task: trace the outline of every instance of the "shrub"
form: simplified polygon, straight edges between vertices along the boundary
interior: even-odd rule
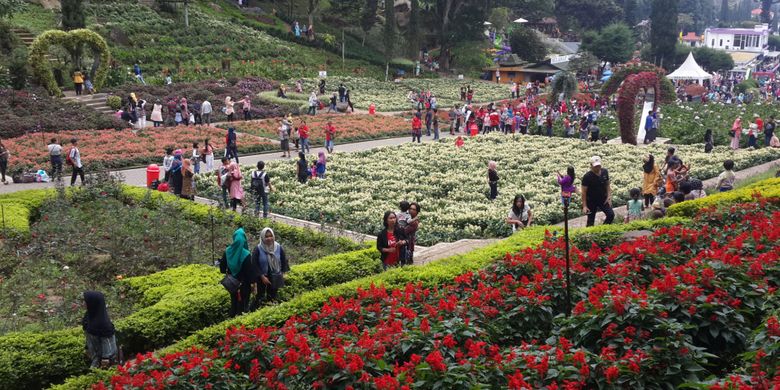
[[[24,89],[27,85],[28,74],[27,55],[27,49],[23,45],[14,49],[11,54],[8,69],[10,80],[10,84],[13,89],[18,90]]]
[[[677,216],[692,217],[701,210],[707,208],[712,208],[730,204],[748,202],[752,201],[757,193],[761,193],[764,198],[770,198],[780,199],[780,178],[773,178],[758,182],[742,188],[730,191],[712,194],[705,197],[672,205],[667,211],[667,216]]]
[[[111,109],[116,111],[120,109],[122,105],[122,100],[119,96],[113,95],[108,95],[106,99],[106,103]]]

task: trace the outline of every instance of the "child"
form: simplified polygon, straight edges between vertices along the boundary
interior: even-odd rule
[[[721,173],[718,177],[717,187],[721,193],[722,192],[732,190],[734,185],[735,179],[735,175],[733,171],[734,167],[734,163],[733,160],[726,160],[723,164],[725,171]]]
[[[644,205],[642,200],[640,200],[641,192],[640,188],[632,188],[630,191],[630,199],[627,204],[627,208],[628,212],[625,218],[625,222],[630,222],[636,220],[641,219],[642,215],[642,211],[644,210]]]
[[[181,109],[176,109],[175,118],[175,122],[177,126],[182,124],[183,120]]]
[[[86,90],[90,95],[95,93],[95,89],[93,84],[90,79],[89,76],[85,76],[85,81],[84,86]]]
[[[173,150],[170,146],[165,149],[165,155],[163,161],[164,177],[163,182],[167,183],[170,178],[170,170],[172,166],[173,162]]]
[[[397,224],[400,229],[405,229],[411,220],[412,219],[410,214],[408,211],[411,206],[410,202],[405,200],[400,202],[399,207],[400,211],[396,214],[397,218]]]
[[[560,174],[559,172],[556,172],[558,183],[561,188],[561,197],[562,203],[565,207],[570,200],[571,196],[576,192],[576,188],[574,185],[575,171],[573,166],[569,166],[567,169],[567,173],[565,176]]]
[[[317,165],[316,161],[314,162],[313,162],[310,168],[310,178],[313,179],[317,177]]]
[[[455,145],[457,148],[461,148],[464,144],[464,142],[461,136],[458,136],[456,140]]]

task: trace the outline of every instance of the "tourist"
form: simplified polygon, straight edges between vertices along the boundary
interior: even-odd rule
[[[412,123],[412,144],[416,139],[418,143],[421,143],[421,136],[422,122],[420,118],[416,113],[412,118],[411,125]]]
[[[313,90],[308,98],[309,108],[307,114],[310,115],[316,115],[316,111],[318,103],[318,99],[316,94]]]
[[[556,172],[557,177],[557,181],[561,189],[562,205],[567,206],[570,199],[573,194],[576,193],[576,187],[574,186],[575,174],[575,170],[573,166],[567,166],[567,175],[561,175],[560,172]]]
[[[142,85],[146,85],[145,81],[142,74],[142,71],[139,64],[137,62],[135,65],[134,63],[133,71],[136,78]]]
[[[431,136],[432,118],[433,120],[432,112],[429,107],[425,113],[425,118],[426,136],[430,137]]]
[[[352,101],[351,100],[351,93],[350,89],[347,89],[345,93],[345,102],[347,103],[347,107],[349,108],[351,113],[354,113],[354,106]]]
[[[587,118],[583,116],[580,120],[579,127],[579,132],[580,136],[579,139],[584,141],[588,139],[587,138],[589,131],[589,125],[587,121]]]
[[[775,117],[772,115],[769,120],[764,123],[763,129],[765,138],[764,143],[765,147],[771,146],[771,140],[774,135],[775,130],[776,126]]]
[[[89,76],[90,75],[85,75],[84,78],[84,89],[91,95],[95,93],[95,89],[93,84]]]
[[[247,94],[243,99],[235,103],[240,103],[242,104],[243,116],[245,121],[248,121],[252,119],[251,114],[251,100],[250,98]]]
[[[309,177],[309,170],[304,152],[298,152],[299,159],[297,162],[297,178],[300,183],[305,184]]]
[[[76,95],[78,96],[82,95],[82,90],[84,81],[84,77],[81,71],[80,70],[76,70],[73,75],[73,81]]]
[[[691,184],[691,194],[693,195],[693,199],[697,199],[702,198],[708,196],[703,188],[703,183],[701,180],[697,179],[691,179],[687,182]]]
[[[229,95],[225,98],[223,111],[226,116],[227,116],[227,120],[228,122],[232,122],[234,118],[234,107],[235,103]]]
[[[178,149],[174,151],[174,154],[172,164],[170,171],[171,175],[171,185],[174,195],[179,196],[181,195],[183,186],[183,171],[182,173],[183,160],[182,156],[183,154],[182,150]]]
[[[280,156],[290,158],[289,137],[290,134],[288,130],[288,126],[285,122],[285,120],[279,120],[279,127],[280,147],[283,154]]]
[[[147,116],[145,108],[146,104],[146,100],[142,99],[139,99],[137,105],[137,124],[136,124],[138,129],[144,129],[146,126]]]
[[[204,100],[201,104],[201,118],[202,124],[207,125],[207,126],[211,124],[211,120],[212,106],[210,102],[206,99],[204,99]]]
[[[594,120],[589,126],[589,130],[591,134],[591,142],[595,142],[599,141],[600,128],[598,127],[597,123],[598,122]]]
[[[330,98],[330,101],[328,110],[326,113],[334,112],[338,113],[337,106],[337,94],[334,92]]]
[[[653,126],[654,120],[653,111],[648,111],[646,118],[646,122],[644,127],[645,131],[645,136],[643,142],[644,144],[648,144],[652,142],[654,138],[653,137]]]
[[[177,104],[174,98],[172,98],[166,103],[166,107],[168,112],[168,124],[170,125],[174,125],[176,124],[175,120],[177,109]]]
[[[239,159],[237,147],[237,135],[234,127],[229,127],[226,136],[226,150],[225,155],[228,159],[235,158],[237,164],[239,163]]]
[[[740,147],[740,140],[742,129],[741,118],[737,117],[733,123],[730,132],[729,130],[729,135],[731,140],[730,142],[730,146],[732,150],[738,150]]]
[[[240,284],[236,291],[230,292],[231,306],[228,316],[233,317],[248,311],[249,307],[251,293],[257,288],[255,282],[258,278],[259,272],[255,262],[252,261],[251,251],[249,252],[246,234],[243,228],[238,228],[233,234],[232,242],[223,253],[222,257],[219,261],[220,271],[235,278]]]
[[[320,95],[321,94],[325,94],[326,88],[326,81],[324,78],[320,79],[318,86]]]
[[[611,188],[609,175],[607,169],[602,168],[600,156],[594,156],[590,158],[591,168],[582,178],[581,191],[583,210],[583,214],[587,214],[587,221],[586,226],[593,226],[595,222],[596,213],[600,210],[604,213],[606,218],[603,224],[612,224],[614,217],[614,213],[611,206]]]
[[[499,176],[497,172],[497,163],[494,161],[488,161],[488,177],[489,189],[490,189],[488,198],[493,201],[498,195],[498,188]]]
[[[192,167],[191,160],[186,159],[183,160],[181,169],[182,175],[182,186],[181,193],[180,197],[184,199],[194,200],[194,174]]]
[[[318,159],[316,163],[316,177],[320,179],[325,179],[326,171],[326,164],[327,164],[325,152],[319,150],[318,155]]]
[[[201,155],[199,149],[199,143],[197,142],[193,142],[192,147],[193,148],[191,158],[190,158],[194,171],[195,175],[200,173],[200,169]]]
[[[182,123],[185,125],[190,125],[192,122],[190,117],[190,113],[188,103],[186,98],[182,97],[179,103],[182,117]]]
[[[300,38],[301,36],[301,28],[298,21],[295,21],[293,31],[296,38]]]
[[[523,195],[518,194],[514,198],[512,205],[510,209],[506,220],[507,224],[511,225],[513,233],[520,229],[530,226],[533,220],[533,214],[529,205]]]
[[[333,138],[334,140],[336,130],[331,121],[328,121],[325,127],[325,134],[326,138],[325,147],[328,153],[332,154],[334,149],[334,145]]]
[[[412,204],[405,200],[400,202],[399,207],[400,211],[396,213],[397,227],[402,230],[407,238],[409,237],[406,230],[412,222],[412,217],[410,211],[411,205]],[[399,248],[399,252],[398,256],[400,265],[411,264],[410,257],[411,254],[409,244]]]
[[[654,157],[651,153],[647,155],[644,160],[643,168],[643,178],[642,191],[644,199],[644,205],[646,208],[651,206],[654,202],[658,192],[658,188],[663,184],[663,179],[657,166],[654,161]]]
[[[233,211],[236,211],[238,205],[241,204],[243,208],[243,203],[244,193],[242,183],[242,174],[238,163],[233,163],[231,162],[228,169],[229,171],[230,182],[229,186],[230,206]]]
[[[76,138],[72,138],[71,141],[72,146],[68,154],[66,161],[72,168],[71,186],[75,185],[76,180],[78,175],[81,179],[81,184],[84,185],[84,174],[82,162],[80,156],[80,152],[77,145],[78,141]]]
[[[736,177],[733,171],[735,165],[733,160],[727,160],[722,164],[725,170],[721,173],[719,175],[717,179],[717,187],[720,192],[723,192],[731,190],[734,188]]]
[[[705,153],[711,153],[712,150],[714,146],[714,142],[712,130],[708,128],[705,132],[704,138],[705,148],[704,147]]]
[[[83,298],[86,307],[86,311],[82,321],[82,328],[84,332],[86,344],[86,351],[87,355],[90,360],[90,368],[101,368],[105,369],[117,362],[118,352],[115,335],[115,328],[109,317],[105,300],[104,294],[97,291],[84,291]]]
[[[433,140],[435,141],[439,140],[439,126],[437,114],[437,110],[434,110],[433,117],[433,126],[434,136]]]
[[[632,221],[637,220],[642,218],[642,213],[644,210],[644,205],[642,200],[640,200],[641,193],[642,191],[638,188],[632,188],[629,192],[630,199],[627,203],[627,214],[624,220],[627,223]]]
[[[162,110],[162,104],[161,104],[159,99],[158,98],[153,106],[153,109],[150,118],[153,123],[153,127],[158,127],[162,126],[163,121]]]
[[[277,91],[277,97],[280,98],[285,99],[287,98],[286,93],[286,88],[284,84],[280,84]]]
[[[774,148],[780,148],[780,138],[778,138],[777,134],[773,134],[770,141],[770,146]]]
[[[564,134],[566,138],[573,136],[574,132],[574,130],[571,124],[571,120],[570,120],[569,116],[564,116],[563,124],[564,130]]]
[[[309,134],[310,129],[306,123],[305,119],[301,119],[301,124],[298,129],[298,134],[300,141],[300,151],[306,153],[310,153]]]
[[[8,184],[6,180],[6,175],[9,157],[10,157],[10,153],[0,140],[0,173],[2,176],[2,180],[3,184]]]
[[[675,159],[671,159],[666,165],[666,170],[665,174],[666,178],[664,189],[667,196],[670,196],[673,192],[677,190],[678,186],[681,181],[677,174],[677,171],[679,160]]]
[[[268,174],[264,171],[265,163],[262,161],[258,161],[257,166],[257,170],[253,171],[251,175],[251,181],[250,186],[255,196],[255,216],[259,215],[260,208],[262,202],[263,214],[263,218],[268,218],[269,208],[269,204],[268,197],[272,188]]]
[[[165,154],[163,160],[163,164],[164,178],[162,182],[169,183],[170,177],[170,172],[173,162],[173,150],[170,146],[165,149]]]
[[[552,113],[548,113],[545,120],[546,132],[547,137],[552,137],[553,135],[553,120]]]
[[[56,138],[51,138],[50,143],[47,147],[50,156],[50,160],[52,168],[52,177],[58,180],[61,180],[62,172],[62,153],[63,147],[57,142]],[[2,181],[5,183],[5,180]]]
[[[252,252],[252,262],[255,263],[259,271],[258,286],[255,305],[259,307],[262,302],[268,302],[276,300],[280,288],[284,287],[285,281],[285,274],[290,271],[289,263],[284,249],[282,245],[276,241],[275,234],[269,226],[261,230],[260,238],[260,242]]]
[[[221,158],[221,166],[219,171],[217,177],[218,184],[222,190],[222,196],[224,207],[227,208],[229,207],[228,196],[230,185],[230,160],[226,157]]]
[[[172,85],[172,77],[170,73],[168,73],[165,78],[164,80],[164,84],[167,85]]]
[[[749,124],[748,133],[748,138],[747,147],[749,148],[753,148],[753,149],[757,148],[757,139],[758,125],[755,123],[751,123]]]
[[[201,125],[203,124],[202,119],[202,104],[200,101],[196,100],[191,106],[190,111],[193,116],[192,124],[195,125]]]
[[[396,214],[391,211],[386,211],[383,218],[383,225],[384,229],[378,234],[376,247],[380,254],[380,258],[384,269],[398,265],[401,259],[400,256],[401,248],[407,244],[404,231],[398,227]]]
[[[463,147],[464,143],[463,137],[459,135],[456,140],[455,142],[455,146],[458,148],[459,148]]]
[[[205,164],[205,172],[212,172],[214,168],[214,149],[210,142],[210,139],[206,138],[204,141],[204,148],[201,155],[205,156],[204,160]]]
[[[407,225],[404,229],[404,233],[407,238],[408,243],[407,248],[407,252],[405,262],[408,265],[413,265],[413,261],[416,239],[416,233],[419,228],[419,212],[421,211],[421,207],[417,202],[412,202],[408,209],[411,218],[407,221]]]

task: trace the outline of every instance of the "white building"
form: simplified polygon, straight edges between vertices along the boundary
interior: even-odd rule
[[[762,52],[768,44],[769,28],[767,24],[758,24],[753,29],[745,28],[709,28],[705,30],[704,45],[707,47],[732,51]]]

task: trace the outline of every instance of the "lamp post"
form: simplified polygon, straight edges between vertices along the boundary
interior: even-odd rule
[[[568,213],[572,192],[562,192],[562,196],[564,215],[564,236],[565,244],[566,272],[566,315],[568,318],[571,314],[571,293],[570,270],[570,246],[568,230]]]

